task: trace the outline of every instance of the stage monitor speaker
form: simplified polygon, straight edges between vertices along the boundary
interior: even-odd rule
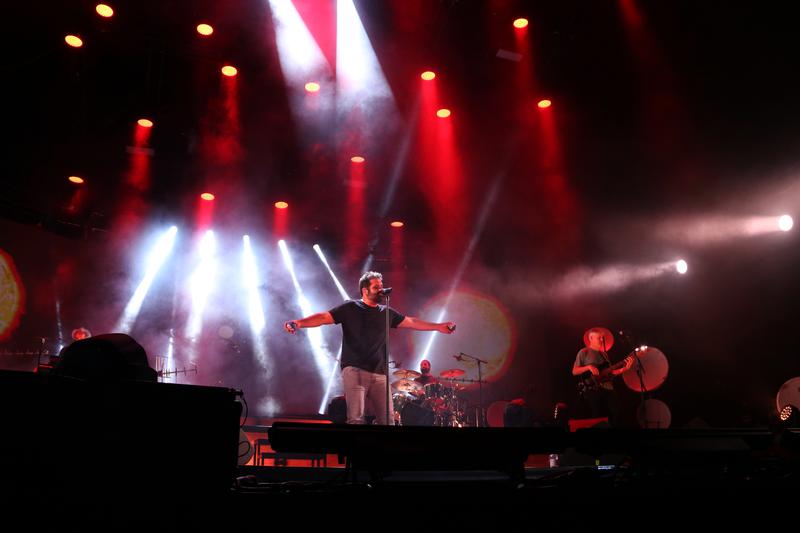
[[[567,444],[568,433],[561,428],[473,428],[343,425],[322,426],[287,422],[276,422],[269,430],[270,443],[275,451],[291,453],[329,453],[347,457],[354,468],[371,471],[390,472],[396,470],[492,470],[507,473],[514,479],[524,475],[524,462],[531,453],[559,453]]]
[[[143,347],[127,334],[117,333],[110,333],[96,336],[74,342],[61,350],[60,357],[53,370],[58,375],[94,380],[109,379],[121,379],[157,382],[157,372],[149,367],[147,355]]]
[[[0,371],[0,416],[3,426],[3,437],[0,442],[0,493],[12,493],[26,501],[34,501],[63,510],[87,504],[103,507],[111,505],[127,509],[213,495],[226,495],[236,477],[241,407],[235,391],[226,388],[133,381],[83,380],[65,376],[27,372]]]

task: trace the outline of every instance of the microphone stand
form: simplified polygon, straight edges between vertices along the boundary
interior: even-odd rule
[[[41,369],[41,361],[44,349],[44,346],[46,341],[46,337],[40,337],[40,342],[37,355],[37,365],[36,370],[38,373]]]
[[[636,362],[636,371],[640,386],[640,403],[644,425],[646,429],[648,426],[646,399],[647,389],[644,380],[645,371],[638,353],[638,348],[639,346],[631,336],[621,332],[621,336],[632,350],[632,354]]]
[[[394,425],[389,421],[393,421],[393,417],[390,418],[391,400],[389,373],[389,342],[390,320],[390,306],[389,308],[390,298],[388,293],[383,294],[386,303],[385,312],[386,317],[385,326],[385,343],[384,374],[386,378],[386,407],[385,411],[386,419],[386,425]]]
[[[479,416],[476,422],[477,427],[482,427],[486,426],[483,397],[483,391],[482,387],[483,383],[482,376],[482,371],[481,364],[488,364],[488,362],[478,358],[462,352],[461,351],[459,356],[468,358],[475,361],[477,363],[478,371],[479,395]]]

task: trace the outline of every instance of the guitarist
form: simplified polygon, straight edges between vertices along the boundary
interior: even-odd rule
[[[572,370],[572,375],[581,377],[579,389],[592,418],[608,417],[611,427],[619,424],[619,411],[618,400],[614,391],[613,378],[629,370],[633,363],[633,358],[629,357],[622,362],[612,365],[608,357],[608,351],[614,343],[613,336],[608,329],[600,327],[593,327],[584,334],[585,347],[578,352]]]

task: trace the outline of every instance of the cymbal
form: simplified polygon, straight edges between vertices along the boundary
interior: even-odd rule
[[[401,379],[396,381],[391,384],[392,388],[397,391],[408,392],[412,392],[422,390],[423,387],[417,382],[406,379]]]
[[[398,369],[393,372],[393,375],[405,379],[412,379],[421,376],[421,373],[413,370],[405,369]]]
[[[465,371],[460,369],[448,369],[440,372],[439,376],[443,378],[455,378],[465,374]]]
[[[609,329],[601,326],[597,326],[589,329],[584,332],[583,336],[583,340],[586,347],[590,347],[589,334],[593,332],[599,333],[602,337],[604,341],[604,347],[605,351],[609,351],[614,343],[614,339],[613,335]]]

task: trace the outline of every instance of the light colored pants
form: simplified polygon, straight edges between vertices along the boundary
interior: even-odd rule
[[[366,371],[349,365],[342,370],[343,385],[347,407],[347,424],[365,424],[365,411],[376,417],[376,423],[386,425],[386,408],[388,396],[386,389],[386,375]]]

